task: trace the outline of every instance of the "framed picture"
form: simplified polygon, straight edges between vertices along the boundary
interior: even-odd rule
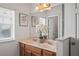
[[[38,17],[34,16],[31,16],[31,25],[32,27],[36,27],[36,26],[38,23]]]
[[[28,26],[28,15],[23,13],[20,13],[19,16],[19,26],[23,26],[24,27]]]

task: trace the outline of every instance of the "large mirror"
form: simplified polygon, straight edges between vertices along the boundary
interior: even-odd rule
[[[36,20],[34,22],[36,22],[36,24],[35,24],[36,26],[34,27],[32,25],[31,34],[33,34],[32,36],[34,37],[36,37],[36,36],[39,37],[40,35],[46,36],[46,38],[48,38],[48,39],[53,39],[53,40],[56,40],[56,38],[58,38],[59,37],[62,36],[62,33],[60,33],[61,32],[61,29],[58,28],[62,26],[60,23],[60,21],[62,20],[62,5],[61,4],[51,8],[50,10],[46,10],[41,12],[39,11],[39,12],[34,12],[31,14],[32,16],[36,17]],[[38,30],[40,28],[39,33]],[[34,32],[35,34],[33,34]],[[33,19],[33,18],[32,18]],[[33,22],[33,21],[32,22]],[[36,32],[36,33],[35,32]],[[41,34],[40,34],[41,33]]]

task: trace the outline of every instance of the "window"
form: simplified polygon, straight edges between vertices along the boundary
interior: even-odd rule
[[[12,10],[7,9],[0,7],[0,41],[7,41],[14,40],[14,24],[15,16],[15,12]]]

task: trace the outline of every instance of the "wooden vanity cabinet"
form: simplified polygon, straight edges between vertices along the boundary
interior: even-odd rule
[[[56,54],[57,53],[53,52],[43,49],[29,45],[23,43],[19,43],[20,49],[20,56],[56,56]]]

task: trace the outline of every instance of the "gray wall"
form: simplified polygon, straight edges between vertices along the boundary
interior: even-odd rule
[[[19,50],[18,43],[15,41],[11,41],[9,42],[4,42],[0,43],[0,56],[18,56],[19,54]]]
[[[16,4],[16,3],[14,3],[12,4],[12,3],[11,4],[10,3],[4,4],[3,3],[2,4],[0,3],[0,7],[8,8],[9,9],[15,10],[15,40],[18,40],[18,39],[23,39],[23,38],[29,37],[31,35],[29,34],[29,21],[28,21],[28,27],[19,27],[19,13],[25,13],[25,14],[28,14],[30,10],[29,11],[30,7],[29,7],[29,4],[19,4],[18,3]],[[14,56],[14,55],[19,55],[19,49],[18,49],[18,44],[17,41],[11,41],[11,42],[3,42],[3,43],[0,43],[0,55],[11,55]],[[29,19],[28,19],[29,20]]]
[[[64,12],[64,18],[65,16],[64,21],[64,37],[75,37],[75,10],[74,12],[75,7],[73,6],[76,6],[72,3],[68,4],[65,4],[65,5],[64,9],[65,7]]]

